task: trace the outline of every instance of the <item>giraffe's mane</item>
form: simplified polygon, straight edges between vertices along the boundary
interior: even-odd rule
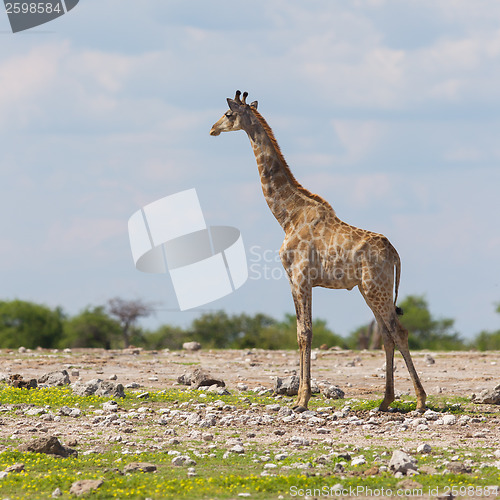
[[[331,208],[330,204],[325,199],[303,187],[296,179],[286,161],[282,153],[278,143],[271,128],[261,114],[253,107],[250,108],[254,115],[259,121],[271,142],[271,143],[277,154],[277,155],[283,166],[287,175],[295,187],[303,194],[312,199],[326,205]]]

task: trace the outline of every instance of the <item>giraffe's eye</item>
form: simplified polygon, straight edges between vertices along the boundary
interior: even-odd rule
[[[225,115],[227,118],[231,118],[233,114],[232,111],[227,111],[225,114]]]

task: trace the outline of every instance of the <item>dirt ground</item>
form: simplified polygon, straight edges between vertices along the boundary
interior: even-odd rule
[[[125,385],[135,383],[140,384],[140,390],[180,387],[176,378],[200,366],[217,378],[222,378],[231,394],[239,394],[238,384],[244,384],[251,390],[257,387],[273,389],[275,376],[285,377],[295,373],[298,368],[298,351],[227,350],[202,350],[194,352],[144,351],[137,349],[115,351],[93,350],[74,350],[70,352],[27,351],[22,353],[15,351],[1,353],[2,371],[9,374],[20,373],[25,379],[36,378],[47,372],[64,369],[68,371],[72,382],[79,380],[83,382],[97,378],[106,380],[116,375],[116,382]],[[410,425],[403,436],[400,428],[389,429],[386,423],[392,419],[401,420],[401,415],[382,413],[370,430],[365,425],[353,425],[350,421],[337,422],[342,433],[342,441],[346,444],[366,445],[366,434],[370,433],[370,445],[394,446],[403,443],[408,447],[430,439],[437,445],[470,446],[500,446],[500,410],[499,406],[477,405],[477,422],[470,422],[466,425],[431,426],[427,432],[419,432]],[[500,382],[500,361],[497,352],[445,352],[431,353],[417,352],[412,356],[428,396],[438,395],[442,397],[467,396],[497,386]],[[385,382],[383,366],[385,359],[383,351],[361,351],[319,350],[313,352],[312,375],[317,382],[326,381],[339,387],[345,392],[345,398],[373,399],[382,397]],[[316,435],[321,424],[304,426],[304,421],[297,417],[289,422],[276,422],[255,438],[264,442],[274,439],[273,430],[276,426],[290,426],[290,432],[299,432],[313,440],[322,437]],[[396,394],[408,394],[414,398],[413,388],[402,358],[397,354],[395,377]],[[85,419],[72,419],[70,425],[71,433],[78,433],[78,425],[85,425]],[[17,424],[9,419],[0,429],[4,433]],[[282,398],[277,401],[282,405],[292,406],[292,399]],[[65,433],[61,428],[61,421],[54,426],[63,437]],[[268,408],[255,409],[264,416],[269,414]],[[369,415],[359,414],[361,418],[368,422]],[[490,418],[481,420],[484,413],[488,413]],[[324,402],[326,408],[329,401],[318,395]]]
[[[177,377],[198,366],[207,370],[213,375],[224,380],[229,390],[234,390],[237,383],[245,383],[250,389],[256,386],[273,387],[275,376],[286,377],[298,371],[298,351],[232,350],[202,350],[193,352],[145,351],[132,348],[127,350],[107,351],[96,349],[78,349],[71,352],[57,352],[37,351],[21,353],[15,351],[3,352],[1,372],[22,374],[25,379],[36,378],[49,371],[64,369],[79,371],[79,377],[71,376],[72,382],[78,379],[84,382],[97,378],[105,380],[114,375],[118,376],[116,381],[124,385],[135,382],[147,388],[163,389],[177,384]],[[484,389],[494,387],[500,383],[500,357],[498,352],[439,352],[435,353],[417,352],[412,355],[415,365],[428,395],[443,394],[453,396],[466,396]],[[346,398],[377,398],[382,394],[384,387],[384,368],[385,359],[383,351],[372,351],[318,350],[313,352],[312,377],[318,381],[326,380],[344,390]],[[413,394],[413,387],[401,356],[396,353],[395,393]],[[430,356],[436,361],[432,364],[426,359]]]

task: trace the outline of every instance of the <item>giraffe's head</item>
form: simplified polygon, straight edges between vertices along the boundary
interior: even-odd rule
[[[238,89],[234,99],[227,98],[229,109],[212,127],[209,135],[217,136],[222,132],[226,132],[246,129],[250,126],[253,115],[251,111],[250,107],[257,109],[257,101],[252,102],[250,105],[246,104],[246,100],[248,93],[244,91],[243,96]]]

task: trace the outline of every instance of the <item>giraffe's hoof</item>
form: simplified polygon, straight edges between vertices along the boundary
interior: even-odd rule
[[[298,413],[302,413],[308,410],[307,409],[307,408],[303,406],[299,405],[297,405],[293,407],[294,412]]]
[[[379,407],[377,409],[378,412],[387,412],[391,411],[390,407],[390,403],[381,403]]]

